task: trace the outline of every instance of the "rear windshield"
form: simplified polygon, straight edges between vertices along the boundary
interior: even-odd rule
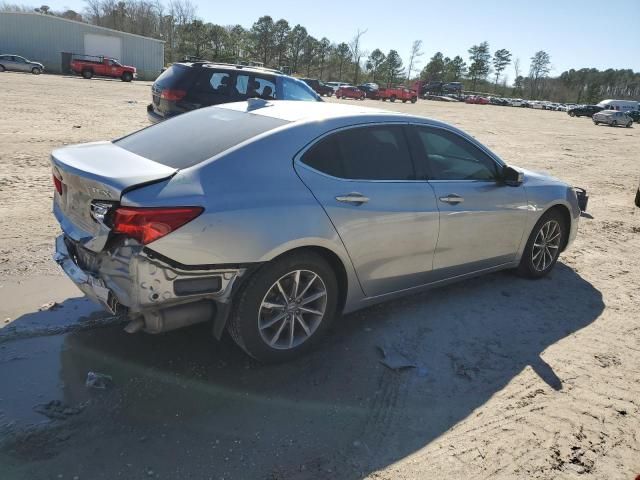
[[[188,84],[192,82],[194,77],[193,72],[193,68],[178,64],[175,64],[166,69],[154,82],[156,86],[163,88],[169,88],[173,89],[186,88]]]
[[[199,163],[258,135],[288,123],[284,120],[261,115],[215,107],[209,107],[190,112],[149,127],[117,140],[113,143],[133,153],[170,167],[181,169],[190,167]]]

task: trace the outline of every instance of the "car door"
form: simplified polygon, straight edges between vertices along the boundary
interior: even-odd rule
[[[410,130],[412,142],[418,152],[414,155],[420,175],[424,172],[434,190],[440,215],[440,231],[434,258],[434,279],[441,279],[506,264],[514,260],[523,238],[527,212],[527,201],[524,186],[509,186],[500,181],[502,165],[477,145],[455,132],[439,127],[413,125]]]
[[[353,263],[366,296],[376,296],[428,283],[438,232],[438,212],[434,192],[426,181],[416,180],[415,171],[408,148],[403,124],[395,123],[352,127],[331,133],[300,154],[296,161],[296,171],[323,207],[336,229]]]
[[[25,72],[30,71],[30,66],[24,58],[19,56],[14,56],[14,62],[15,70]]]
[[[15,60],[15,57],[11,55],[4,57],[7,59],[2,62],[7,70],[14,71],[20,71],[18,65]]]

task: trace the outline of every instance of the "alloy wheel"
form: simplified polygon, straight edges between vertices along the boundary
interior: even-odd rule
[[[535,238],[532,250],[532,264],[536,271],[541,272],[545,271],[553,262],[558,257],[561,238],[561,228],[559,224],[556,220],[550,220],[543,224]]]
[[[260,335],[263,341],[272,348],[282,350],[292,349],[300,345],[310,338],[321,324],[327,308],[327,288],[321,277],[312,271],[306,270],[296,270],[286,274],[279,279],[269,288],[260,305],[258,313],[258,324]]]

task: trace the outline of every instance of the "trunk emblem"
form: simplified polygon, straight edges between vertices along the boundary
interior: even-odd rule
[[[112,195],[110,191],[96,187],[89,187],[88,189],[91,194],[112,198]]]

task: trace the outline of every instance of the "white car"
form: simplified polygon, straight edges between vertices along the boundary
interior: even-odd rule
[[[521,99],[510,99],[509,102],[510,105],[514,107],[520,107],[524,106],[524,101]]]
[[[544,105],[542,102],[538,101],[532,101],[534,102],[530,102],[530,108],[537,109],[544,109]]]
[[[349,83],[345,82],[326,82],[324,83],[334,89],[334,94],[340,87],[345,86],[353,86]]]

